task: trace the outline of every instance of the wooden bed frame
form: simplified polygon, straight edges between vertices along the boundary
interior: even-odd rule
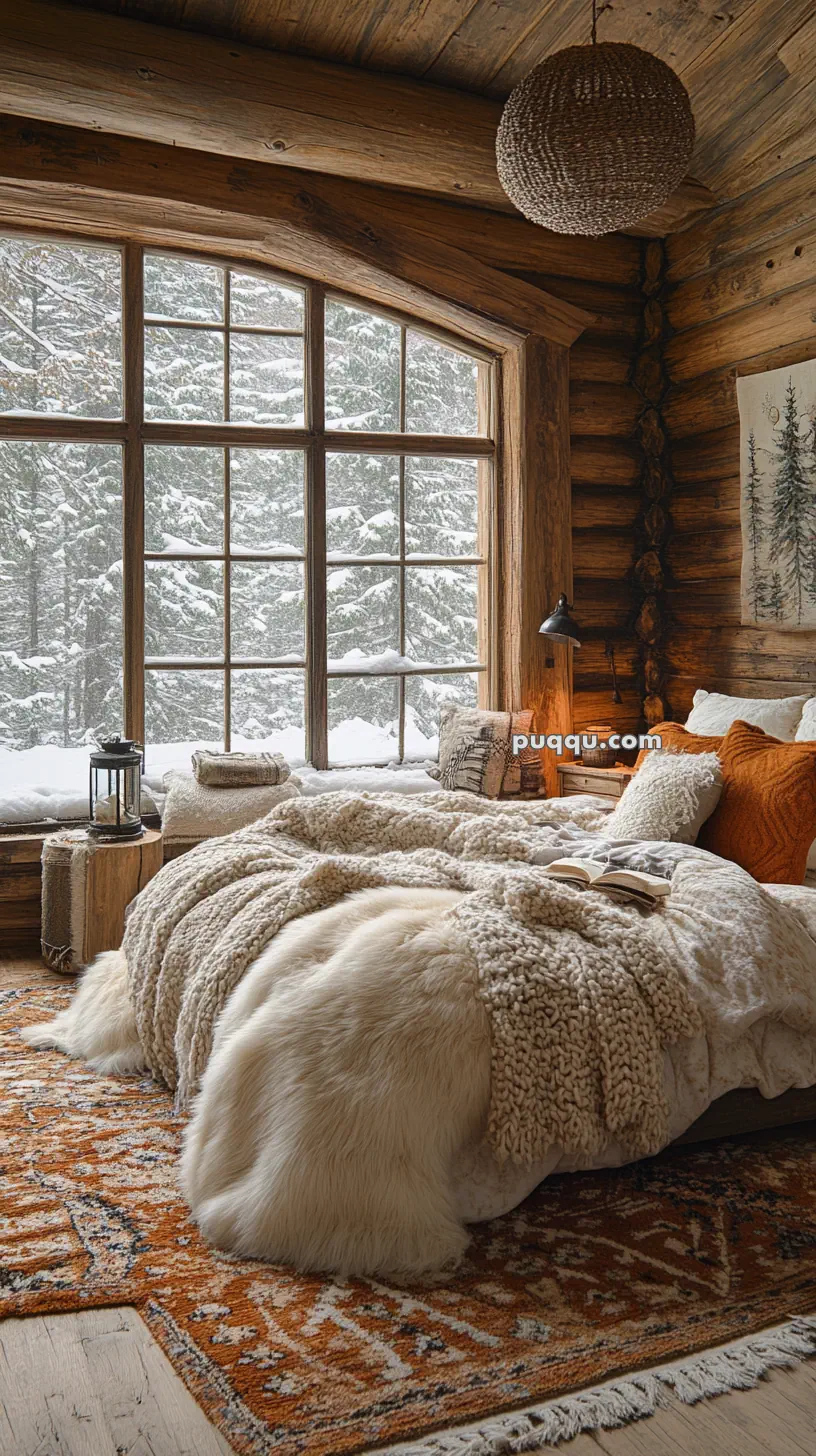
[[[803,1089],[792,1089],[773,1099],[766,1099],[755,1088],[737,1089],[717,1099],[671,1146],[675,1147],[753,1132],[786,1127],[816,1119],[816,1086]]]

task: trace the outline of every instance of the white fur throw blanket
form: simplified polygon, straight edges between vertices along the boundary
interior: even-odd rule
[[[529,1166],[554,1144],[578,1155],[592,1155],[614,1138],[638,1157],[655,1151],[667,1141],[668,1111],[663,1083],[663,1049],[698,1031],[701,1023],[680,963],[654,928],[658,916],[549,880],[533,860],[557,827],[569,821],[591,831],[602,827],[603,813],[563,801],[499,805],[454,792],[413,797],[334,794],[284,803],[264,819],[226,838],[204,844],[166,866],[137,899],[128,918],[124,942],[139,1036],[151,1071],[177,1092],[179,1106],[188,1104],[208,1063],[216,1019],[243,974],[284,924],[361,889],[389,886],[444,888],[471,892],[446,914],[456,925],[477,969],[476,983],[491,1024],[491,1096],[488,1138],[498,1155]]]

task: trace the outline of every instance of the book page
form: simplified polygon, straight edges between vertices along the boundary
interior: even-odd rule
[[[578,879],[588,883],[592,883],[605,873],[605,866],[590,860],[576,858],[557,860],[546,867],[546,872],[558,878],[569,878]]]
[[[671,882],[664,878],[644,872],[622,869],[606,870],[600,877],[595,877],[598,888],[609,886],[635,890],[657,898],[662,898],[670,893]]]

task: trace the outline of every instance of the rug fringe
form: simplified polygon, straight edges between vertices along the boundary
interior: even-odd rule
[[[816,1317],[796,1317],[789,1323],[650,1371],[640,1372],[523,1412],[509,1412],[472,1428],[433,1434],[419,1442],[390,1447],[381,1456],[470,1456],[518,1456],[571,1440],[580,1433],[622,1426],[649,1416],[668,1403],[670,1389],[681,1402],[689,1404],[731,1391],[754,1388],[772,1368],[791,1368],[816,1354]]]

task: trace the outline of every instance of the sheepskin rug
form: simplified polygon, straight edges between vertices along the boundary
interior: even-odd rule
[[[363,892],[286,926],[238,984],[218,1021],[213,1048],[185,1135],[181,1171],[182,1189],[204,1234],[220,1248],[312,1270],[415,1277],[455,1265],[469,1240],[456,1205],[452,1171],[460,1154],[484,1136],[490,1098],[490,1031],[488,1015],[477,993],[477,968],[454,925],[441,917],[461,899],[459,892],[388,888]],[[55,1020],[22,1033],[33,1047],[55,1046],[105,1073],[133,1073],[145,1068],[128,991],[128,968],[122,952],[108,952],[88,970],[69,1008]]]

